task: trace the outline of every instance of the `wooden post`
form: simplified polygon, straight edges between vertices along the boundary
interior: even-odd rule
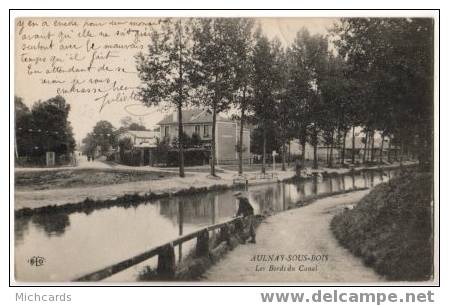
[[[246,242],[245,234],[244,229],[245,226],[243,220],[241,219],[237,219],[234,224],[234,232],[237,237],[239,237],[240,243],[245,244]]]
[[[181,200],[179,201],[178,202],[178,216],[179,232],[179,236],[181,236],[183,235],[183,231],[184,213],[184,204],[182,200]],[[178,247],[178,261],[181,262],[182,260],[182,243],[180,243]]]
[[[230,236],[229,229],[228,225],[224,225],[226,226],[221,227],[219,233],[219,242],[226,241],[229,246],[230,244]]]
[[[209,254],[209,233],[207,230],[203,230],[197,237],[196,252],[196,256],[199,257],[204,256],[208,256]]]
[[[158,277],[162,279],[173,279],[175,275],[176,268],[176,264],[174,248],[172,244],[166,244],[162,249],[158,256],[157,273]]]

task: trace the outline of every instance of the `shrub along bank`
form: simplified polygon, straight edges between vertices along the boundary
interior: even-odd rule
[[[354,209],[345,211],[333,218],[331,225],[332,231],[341,244],[357,256],[362,257],[366,265],[373,267],[377,272],[390,280],[403,281],[421,281],[431,279],[433,274],[433,213],[431,203],[433,199],[433,179],[432,174],[409,171],[402,173],[388,182],[377,186],[368,195],[364,197]]]

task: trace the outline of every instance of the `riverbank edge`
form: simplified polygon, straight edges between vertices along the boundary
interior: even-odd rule
[[[169,191],[149,192],[143,192],[126,193],[118,197],[102,199],[92,199],[88,197],[81,201],[61,204],[48,205],[32,208],[26,207],[14,210],[15,218],[31,216],[35,214],[58,213],[88,212],[97,209],[113,207],[126,207],[133,206],[141,202],[152,201],[164,198],[197,194],[216,191],[239,189],[249,186],[277,183],[299,180],[311,180],[312,176],[298,176],[294,173],[292,176],[279,179],[273,179],[255,182],[251,182],[246,185],[241,183],[221,184],[216,184],[209,186],[183,188],[173,192]],[[395,169],[403,167],[412,167],[416,165],[414,163],[399,165],[387,165],[340,169],[334,171],[324,170],[316,171],[324,176],[329,176],[342,175],[352,173],[356,174],[362,171],[374,171]]]
[[[241,230],[238,232],[230,219],[230,226],[228,230],[229,235],[225,235],[226,239],[220,233],[211,236],[208,245],[210,246],[207,254],[198,256],[196,253],[196,248],[194,248],[186,254],[184,259],[178,263],[178,261],[171,261],[171,270],[174,270],[173,275],[169,278],[159,275],[156,269],[152,268],[148,265],[143,266],[137,275],[137,281],[151,282],[160,281],[182,281],[180,282],[200,280],[204,273],[215,264],[221,260],[225,255],[241,244],[245,244],[250,237],[248,220],[243,221]],[[314,195],[309,196],[295,203],[295,205],[287,207],[284,211],[301,208],[314,202],[324,198],[356,192],[363,191],[369,188],[355,188]],[[91,281],[100,279],[90,279],[92,275],[96,275],[104,270],[113,270],[115,266],[122,265],[119,263],[88,274],[88,276],[82,276],[73,281]],[[268,213],[255,215],[254,223],[253,224],[256,229],[264,220],[280,212],[272,212]],[[172,241],[159,246],[172,245]],[[197,230],[200,231],[205,230],[205,228]]]
[[[431,281],[435,280],[434,261],[434,236],[432,224],[433,217],[433,208],[431,202],[434,196],[432,195],[433,185],[432,178],[434,174],[427,172],[423,173],[406,171],[400,176],[392,179],[387,185],[378,185],[367,195],[360,200],[355,208],[349,211],[345,211],[333,217],[330,227],[333,234],[341,246],[347,249],[355,256],[361,258],[366,266],[372,268],[379,274],[392,281]],[[369,231],[373,224],[376,224],[377,231]],[[383,218],[379,216],[386,216],[386,210],[392,210],[387,217]],[[426,186],[425,191],[421,190],[422,186]],[[415,202],[409,201],[411,197]]]

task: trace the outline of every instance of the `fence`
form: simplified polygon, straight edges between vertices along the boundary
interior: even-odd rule
[[[165,244],[153,248],[133,257],[75,279],[74,281],[98,281],[109,277],[153,257],[158,256],[157,268],[156,273],[158,278],[167,280],[175,278],[176,268],[175,247],[180,246],[184,243],[193,239],[197,239],[195,253],[195,257],[208,256],[210,251],[209,242],[209,232],[214,232],[219,230],[218,241],[229,241],[231,233],[243,233],[245,226],[244,222],[246,218],[238,217],[231,220],[209,226],[179,237]],[[178,262],[181,262],[182,256],[180,252]]]
[[[258,181],[262,182],[265,180],[270,180],[270,181],[279,179],[277,173],[272,172],[268,172],[269,173],[244,174],[246,175],[234,178],[233,181],[234,184],[247,184],[252,181]]]

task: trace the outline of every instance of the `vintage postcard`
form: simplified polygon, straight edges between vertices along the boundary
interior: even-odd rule
[[[433,152],[438,137],[433,124],[439,105],[435,92],[437,25],[433,17],[229,17],[150,17],[19,17],[14,20],[14,155],[13,252],[14,280],[18,283],[164,282],[237,283],[273,283],[392,284],[399,282],[438,284],[438,204],[434,178],[440,162]]]

